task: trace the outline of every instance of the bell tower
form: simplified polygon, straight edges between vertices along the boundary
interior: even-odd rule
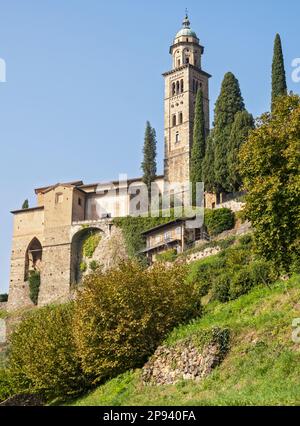
[[[204,47],[200,45],[199,39],[196,34],[190,27],[190,21],[186,13],[181,29],[176,35],[170,50],[172,57],[172,69],[164,74],[165,82],[164,119],[165,157],[164,168],[165,180],[171,183],[176,182],[181,183],[188,182],[190,177],[190,159],[193,140],[193,134],[194,114],[196,95],[198,89],[202,90],[204,103],[205,124],[207,135],[209,131],[209,79],[211,75],[202,70],[202,56],[204,52]]]

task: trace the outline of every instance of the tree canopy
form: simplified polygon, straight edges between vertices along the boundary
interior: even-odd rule
[[[244,187],[247,192],[246,216],[251,222],[254,228],[257,251],[267,259],[272,261],[285,270],[289,270],[295,262],[299,262],[300,252],[300,206],[299,202],[300,196],[300,97],[295,95],[285,96],[275,101],[272,114],[264,114],[261,118],[258,128],[251,132],[247,142],[243,145],[240,156],[241,166],[240,172],[244,182]]]

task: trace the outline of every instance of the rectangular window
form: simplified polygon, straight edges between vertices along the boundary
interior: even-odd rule
[[[63,194],[61,193],[57,193],[55,197],[55,202],[56,204],[64,202],[63,201]]]
[[[78,198],[78,205],[81,206],[82,204],[82,202],[81,198]]]
[[[165,232],[164,236],[165,240],[170,240],[171,238],[171,232],[169,231],[167,232]]]

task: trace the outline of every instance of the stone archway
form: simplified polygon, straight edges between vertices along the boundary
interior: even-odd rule
[[[92,257],[84,253],[84,245],[90,238],[90,240],[94,239],[96,241],[94,243],[96,247],[99,243],[101,238],[104,234],[103,230],[99,228],[93,227],[87,227],[75,233],[72,239],[71,246],[71,256],[70,279],[70,284],[77,284],[81,281],[85,271],[83,267],[85,257]],[[90,247],[91,255],[94,247]]]

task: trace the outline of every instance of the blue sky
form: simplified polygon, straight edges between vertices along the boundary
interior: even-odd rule
[[[277,31],[282,36],[289,90],[300,93],[300,85],[291,81],[291,61],[300,56],[299,28],[300,4],[298,0],[283,2],[276,0],[216,0],[209,2],[190,0],[181,1],[177,0],[113,0],[109,2],[100,0],[46,0],[40,1],[0,0],[0,55],[7,63],[7,83],[0,83],[0,139],[1,143],[0,170],[2,184],[0,210],[1,225],[0,240],[0,292],[8,290],[12,218],[9,210],[20,208],[25,198],[29,198],[31,207],[35,204],[33,188],[56,182],[83,179],[86,183],[117,178],[121,172],[133,177],[139,176],[145,122],[149,119],[157,131],[159,148],[159,171],[162,172],[163,141],[163,73],[171,68],[171,59],[168,52],[173,36],[180,28],[186,6],[192,25],[205,49],[202,68],[213,75],[210,84],[211,112],[219,92],[224,73],[231,70],[239,80],[248,110],[256,116],[269,109],[270,95],[270,74],[274,36]]]

